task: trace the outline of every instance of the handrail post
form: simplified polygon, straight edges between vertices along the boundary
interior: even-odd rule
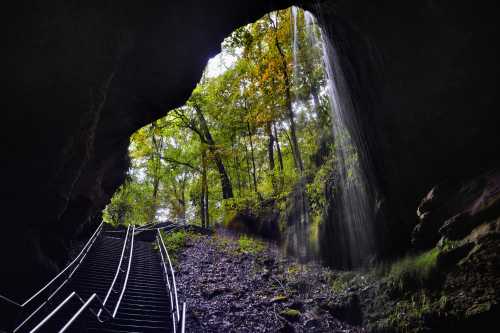
[[[182,314],[181,327],[181,333],[185,333],[185,329],[186,315],[186,302],[183,302]]]

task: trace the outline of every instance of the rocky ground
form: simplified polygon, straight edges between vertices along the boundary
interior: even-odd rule
[[[361,332],[380,333],[409,332],[468,332],[478,330],[491,333],[500,320],[500,171],[496,170],[461,184],[444,184],[437,186],[424,198],[417,211],[419,222],[415,228],[412,241],[414,248],[406,257],[355,272],[333,271],[317,264],[300,264],[280,252],[278,247],[244,237],[240,238],[221,229],[209,236],[190,233],[186,244],[177,255],[178,283],[182,299],[188,302],[188,332]]]
[[[188,332],[369,332],[373,333],[390,332],[467,332],[479,325],[497,323],[499,294],[498,261],[498,241],[485,242],[461,264],[451,267],[449,262],[441,263],[450,255],[445,251],[439,252],[433,273],[423,285],[415,285],[413,280],[400,273],[394,274],[394,268],[404,264],[391,264],[387,273],[377,272],[377,267],[365,272],[346,272],[334,271],[316,264],[300,264],[280,253],[277,247],[254,241],[242,245],[236,237],[220,232],[213,235],[191,235],[176,259],[178,287],[181,299],[188,302],[187,326]],[[412,269],[426,268],[421,265]]]
[[[187,246],[177,258],[177,275],[180,297],[188,302],[187,321],[187,331],[192,332],[353,332],[365,332],[362,328],[335,317],[332,309],[336,296],[331,283],[335,273],[318,265],[311,264],[301,265],[279,253],[277,248],[256,242],[242,248],[236,238],[218,233],[212,236],[198,236],[189,240]],[[346,318],[352,322],[356,322],[357,318]]]

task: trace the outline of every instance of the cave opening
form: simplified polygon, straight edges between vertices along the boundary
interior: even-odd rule
[[[257,21],[237,29],[223,41],[221,53],[210,59],[197,86],[186,103],[132,135],[129,150],[131,165],[125,182],[117,191],[103,213],[103,220],[112,225],[144,225],[170,221],[209,228],[223,227],[230,230],[278,241],[286,251],[304,261],[319,261],[338,268],[360,267],[376,257],[373,176],[362,167],[360,155],[367,156],[366,144],[355,116],[354,104],[339,58],[338,52],[312,13],[297,7],[291,7],[280,11],[270,12]]]

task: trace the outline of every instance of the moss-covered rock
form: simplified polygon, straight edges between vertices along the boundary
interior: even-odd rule
[[[288,320],[293,321],[298,321],[300,317],[301,313],[301,312],[295,309],[290,308],[286,308],[280,312],[280,315]]]

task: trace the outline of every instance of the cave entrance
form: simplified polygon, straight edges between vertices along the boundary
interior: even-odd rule
[[[115,194],[103,214],[104,220],[112,225],[148,224],[168,221],[198,225],[205,228],[220,226],[283,242],[287,250],[305,260],[318,258],[322,245],[330,255],[332,237],[339,246],[336,257],[322,256],[338,266],[358,266],[374,249],[371,231],[370,198],[366,177],[359,166],[358,150],[354,143],[355,128],[348,128],[353,106],[334,47],[328,40],[312,14],[296,6],[283,10],[269,13],[254,23],[239,28],[224,40],[221,53],[209,60],[199,83],[184,106],[169,111],[166,116],[139,130],[132,136],[129,153],[132,160],[127,179]]]

